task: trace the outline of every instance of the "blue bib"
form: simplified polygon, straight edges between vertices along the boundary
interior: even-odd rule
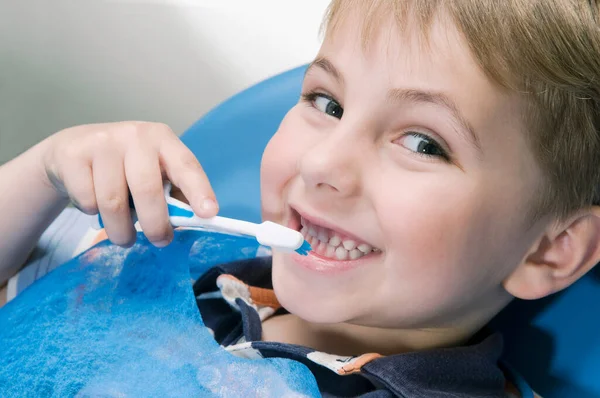
[[[136,397],[199,396],[238,397],[249,396],[273,397],[319,396],[315,378],[305,366],[297,362],[277,358],[253,360],[234,357],[217,344],[201,319],[192,289],[193,281],[214,265],[257,256],[260,247],[251,239],[197,231],[176,231],[174,242],[165,249],[154,248],[141,234],[134,248],[123,249],[104,242],[55,270],[31,286],[0,310],[0,396],[94,396]]]

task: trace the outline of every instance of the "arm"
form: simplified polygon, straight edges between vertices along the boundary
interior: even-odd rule
[[[67,204],[69,200],[57,191],[49,182],[43,166],[42,157],[46,143],[44,142],[34,147],[0,167],[0,184],[3,188],[0,195],[0,270],[0,286],[16,272],[25,261],[42,233]]]

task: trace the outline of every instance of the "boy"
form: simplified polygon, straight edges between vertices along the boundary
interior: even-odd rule
[[[553,0],[525,1],[333,0],[326,21],[325,39],[319,54],[306,73],[301,101],[289,112],[264,152],[261,175],[263,217],[301,230],[314,248],[309,257],[275,253],[272,259],[225,265],[207,272],[194,286],[203,320],[215,333],[215,339],[233,353],[245,356],[284,356],[304,362],[312,371],[324,396],[483,397],[508,396],[504,370],[497,364],[502,342],[496,334],[475,336],[512,298],[537,299],[568,287],[600,261],[600,213],[597,188],[600,181],[600,13],[597,2]],[[108,232],[111,237],[120,230],[116,227]]]
[[[323,392],[336,396],[368,394],[376,390],[383,396],[504,396],[501,372],[495,364],[500,344],[493,336],[466,343],[514,297],[536,299],[566,288],[600,260],[600,214],[597,190],[600,176],[600,30],[598,5],[586,1],[343,1],[331,2],[322,48],[305,75],[300,103],[290,110],[264,152],[261,179],[263,217],[302,230],[315,250],[307,257],[274,253],[272,261],[273,298],[252,292],[270,285],[257,276],[260,261],[248,272],[238,265],[204,276],[194,286],[198,295],[214,290],[215,279],[226,301],[242,315],[243,334],[221,326],[228,316],[213,312],[214,302],[198,301],[207,326],[214,326],[216,340],[233,351],[259,351],[259,355],[285,355],[304,362],[315,374]],[[357,373],[355,380],[329,376],[323,367],[339,374]],[[246,304],[253,302],[262,323],[238,300],[245,297]],[[253,286],[233,297],[231,286],[244,290],[240,279]],[[281,307],[288,313],[269,317],[265,307],[278,312]]]

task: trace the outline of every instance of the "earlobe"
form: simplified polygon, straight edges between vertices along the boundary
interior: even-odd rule
[[[528,300],[541,298],[559,291],[569,286],[585,274],[600,261],[600,207],[595,206],[585,211],[578,213],[563,224],[550,226],[535,243],[523,261],[504,282],[504,288],[515,297]]]

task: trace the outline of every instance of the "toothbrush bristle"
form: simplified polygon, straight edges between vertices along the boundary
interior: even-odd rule
[[[295,251],[299,254],[304,256],[308,255],[308,254],[312,249],[311,245],[305,240],[301,246]]]

